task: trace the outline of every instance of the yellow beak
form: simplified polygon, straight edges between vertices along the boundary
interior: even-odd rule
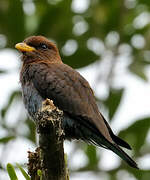
[[[35,49],[35,48],[30,46],[25,43],[17,43],[15,46],[15,48],[22,52],[31,52],[37,49]]]

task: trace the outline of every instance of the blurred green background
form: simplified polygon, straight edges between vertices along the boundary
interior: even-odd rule
[[[70,171],[71,180],[79,179],[104,180],[150,180],[150,135],[149,131],[150,123],[150,113],[144,113],[138,117],[132,115],[132,111],[136,112],[138,103],[144,109],[149,107],[143,107],[140,97],[137,93],[140,87],[137,82],[143,84],[145,91],[148,87],[150,71],[149,67],[150,61],[150,0],[66,0],[0,0],[0,61],[7,66],[11,66],[11,62],[5,60],[5,54],[11,60],[11,56],[19,62],[19,53],[14,49],[14,45],[29,36],[34,35],[43,35],[54,41],[57,45],[60,51],[63,62],[80,71],[89,81],[95,93],[97,101],[104,115],[109,121],[120,137],[129,142],[133,149],[132,153],[128,152],[139,164],[142,169],[138,171],[131,168],[117,158],[107,158],[103,159],[103,156],[116,156],[112,153],[106,154],[103,150],[82,143],[76,142],[71,143],[67,142],[65,144],[68,154],[68,164]],[[27,162],[27,154],[25,150],[24,154],[24,158],[17,160],[17,154],[26,147],[29,150],[35,147],[36,141],[35,125],[28,117],[22,103],[21,94],[19,85],[15,88],[7,88],[7,97],[4,102],[2,91],[5,83],[11,83],[11,78],[7,75],[14,70],[18,76],[20,64],[14,68],[13,66],[8,69],[0,65],[0,80],[5,77],[0,86],[1,97],[0,112],[0,179],[7,179],[5,168],[7,162],[19,162],[25,167]],[[129,92],[127,87],[129,78],[134,78],[132,86],[136,85],[135,91],[132,95],[136,100],[136,104],[132,103],[126,111],[126,117],[123,118],[122,110],[119,114],[121,106],[124,110],[125,98]],[[128,123],[122,128],[123,120]],[[150,102],[149,96],[144,100]],[[108,165],[113,163],[111,161],[116,162],[111,166]],[[19,77],[16,82],[19,84]],[[120,118],[120,122],[115,120]],[[14,157],[9,158],[10,154]]]

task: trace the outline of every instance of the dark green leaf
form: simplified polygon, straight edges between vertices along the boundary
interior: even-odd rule
[[[99,159],[96,152],[96,147],[91,145],[87,145],[86,148],[85,152],[88,158],[88,162],[87,167],[90,169],[98,169],[98,165]]]
[[[140,64],[135,62],[131,64],[129,68],[131,72],[135,74],[142,79],[142,80],[147,81],[147,77],[145,73],[145,68],[144,70],[145,66],[145,65],[140,63]]]
[[[0,9],[1,13],[0,14],[0,33],[6,35],[7,39],[7,45],[10,47],[14,47],[15,43],[18,42],[22,41],[25,36],[25,24],[24,19],[23,4],[22,4],[23,2],[19,0],[2,0],[2,9]]]
[[[126,139],[129,143],[130,144],[132,145],[133,149],[137,152],[139,152],[140,148],[144,145],[146,137],[150,127],[150,118],[146,118],[139,120],[135,122],[126,129],[121,131],[118,135],[124,139]]]
[[[72,18],[73,14],[70,8],[71,6],[71,1],[67,0],[63,1],[65,0],[59,2],[57,6],[54,6],[49,3],[46,3],[42,1],[36,1],[37,12],[42,14],[37,14],[40,16],[38,25],[37,30],[35,33],[36,34],[42,34],[46,36],[56,40],[60,46],[61,43],[61,45],[65,43],[65,41],[69,39],[70,36],[71,38],[72,32]],[[65,8],[65,12],[64,10]],[[54,17],[55,15],[55,19]],[[63,22],[62,20],[63,18]]]
[[[120,104],[124,89],[118,89],[120,90],[114,89],[110,89],[109,95],[107,99],[104,103],[108,109],[109,111],[109,118],[111,121],[115,113],[116,112],[119,105]]]
[[[150,174],[150,170],[144,170],[140,169],[138,170],[131,168],[127,168],[127,171],[134,175],[134,177],[135,177],[139,180],[149,180]]]
[[[0,139],[0,143],[7,143],[11,140],[15,138],[15,136],[8,136]]]
[[[118,168],[108,171],[107,172],[111,177],[112,179],[116,180],[120,180],[121,178],[122,177],[128,173],[130,177],[131,176],[134,175],[132,176],[136,177],[137,180],[149,180],[150,174],[150,170],[135,169],[125,165],[126,164],[122,164],[122,166]],[[120,174],[119,177],[118,174],[119,174]],[[117,175],[118,177],[117,179]]]

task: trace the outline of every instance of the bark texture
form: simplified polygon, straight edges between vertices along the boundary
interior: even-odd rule
[[[36,153],[36,158],[33,158],[33,153],[31,158],[35,160],[35,164],[33,166],[33,161],[29,158],[28,170],[30,170],[29,173],[32,176],[30,177],[35,176],[31,179],[34,180],[33,178],[37,179],[36,174],[32,175],[32,172],[37,172],[39,168],[42,172],[42,180],[65,180],[69,179],[68,176],[65,165],[64,154],[64,146],[63,148],[64,135],[61,124],[63,116],[63,112],[56,108],[51,100],[47,99],[43,102],[41,110],[35,115],[36,124],[38,133],[39,133],[39,147],[40,151],[39,155],[40,161],[40,168],[39,166],[39,162],[37,159],[37,150]],[[34,167],[34,171],[31,167],[31,166]]]

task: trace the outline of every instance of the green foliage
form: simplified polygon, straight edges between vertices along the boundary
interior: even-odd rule
[[[7,136],[3,138],[0,138],[0,143],[4,143],[3,144],[7,143],[11,140],[15,138],[15,136]]]
[[[0,0],[0,49],[9,48],[14,49],[14,45],[18,42],[22,41],[25,37],[33,35],[43,35],[55,41],[59,49],[63,61],[74,68],[81,68],[96,63],[102,62],[105,66],[104,72],[100,78],[96,85],[104,82],[108,87],[108,95],[103,101],[98,99],[100,97],[96,97],[103,105],[108,113],[110,121],[113,121],[120,105],[125,92],[125,88],[117,89],[114,88],[114,80],[117,75],[116,70],[118,65],[120,71],[120,62],[117,57],[124,56],[123,61],[127,64],[129,64],[126,69],[134,75],[147,83],[148,78],[145,69],[150,63],[150,30],[149,32],[150,23],[148,22],[144,25],[136,23],[139,16],[143,13],[149,13],[150,9],[150,0],[137,0],[133,1],[125,0],[116,1],[112,0],[107,1],[105,0],[98,1],[98,0],[89,1],[89,7],[83,11],[75,11],[72,6],[72,0],[40,0],[36,1],[16,0]],[[22,111],[19,115],[18,122],[11,126],[8,124],[7,120],[10,109],[12,109],[15,103],[21,103],[21,93],[18,89],[15,92],[11,92],[7,102],[0,110],[0,127],[4,132],[4,136],[0,138],[0,144],[4,149],[10,146],[9,143],[19,137],[34,143],[36,142],[35,133],[35,128],[34,123],[29,118],[22,116]],[[135,170],[122,163],[117,167],[107,171],[100,168],[101,159],[97,154],[97,150],[95,147],[87,145],[83,148],[79,144],[75,144],[75,148],[74,153],[79,147],[84,152],[88,160],[87,164],[83,168],[75,169],[75,172],[92,170],[100,176],[104,173],[108,175],[111,180],[121,179],[124,174],[127,174],[131,177],[142,180],[149,180],[150,174],[150,170]],[[120,132],[118,135],[131,144],[133,151],[133,155],[136,159],[140,158],[149,153],[149,145],[147,140],[150,124],[150,117],[139,117],[136,121]],[[11,179],[16,180],[17,178],[14,168],[11,164],[7,164],[7,170]],[[144,41],[144,45],[140,46],[142,42],[134,43],[135,35],[140,35]],[[98,40],[102,44],[103,50],[94,41],[93,45],[89,44],[91,38]],[[69,47],[66,51],[65,47],[70,39],[76,44],[76,49],[73,45],[69,45]],[[7,73],[10,73],[8,71],[0,67],[0,78]],[[105,63],[105,54],[111,54],[110,62]],[[20,165],[18,166],[25,178],[29,180],[27,175]],[[101,73],[98,65],[97,68],[97,78]],[[27,129],[23,136],[18,130],[20,127],[23,133]],[[4,168],[0,158],[0,170]],[[123,45],[127,46],[124,50],[120,50]],[[109,36],[116,34],[113,40]],[[1,36],[5,39],[6,43],[1,40]],[[119,173],[123,173],[120,178]],[[67,50],[71,53],[66,53]],[[119,39],[114,43],[117,38]]]
[[[150,124],[150,118],[146,118],[138,120],[136,122],[132,124],[127,128],[126,129],[121,131],[119,135],[124,139],[128,139],[128,140],[132,146],[136,153],[138,153],[142,147],[145,143],[147,135],[149,130]]]
[[[115,113],[116,112],[119,105],[120,104],[123,93],[123,89],[118,90],[114,89],[110,89],[109,95],[107,99],[104,103],[109,110],[109,118],[111,121]]]
[[[94,169],[93,170],[97,168],[97,165],[99,161],[99,159],[96,152],[96,147],[89,145],[88,145],[85,150],[85,152],[88,158],[88,163],[86,167],[86,168],[90,169]]]
[[[12,164],[8,163],[7,165],[7,169],[10,179],[11,180],[18,180],[15,170],[14,166]],[[25,179],[26,180],[31,180],[29,176],[22,167],[18,164],[17,165],[17,166],[21,172]]]
[[[42,180],[42,172],[39,168],[37,171],[37,175],[41,178],[39,179]]]
[[[9,176],[11,180],[18,180],[15,170],[13,166],[12,164],[11,166],[10,162],[8,165],[7,163],[7,169]]]
[[[20,170],[22,174],[26,180],[30,180],[30,177],[29,176],[21,166],[17,163],[16,166],[17,164],[17,166]]]

